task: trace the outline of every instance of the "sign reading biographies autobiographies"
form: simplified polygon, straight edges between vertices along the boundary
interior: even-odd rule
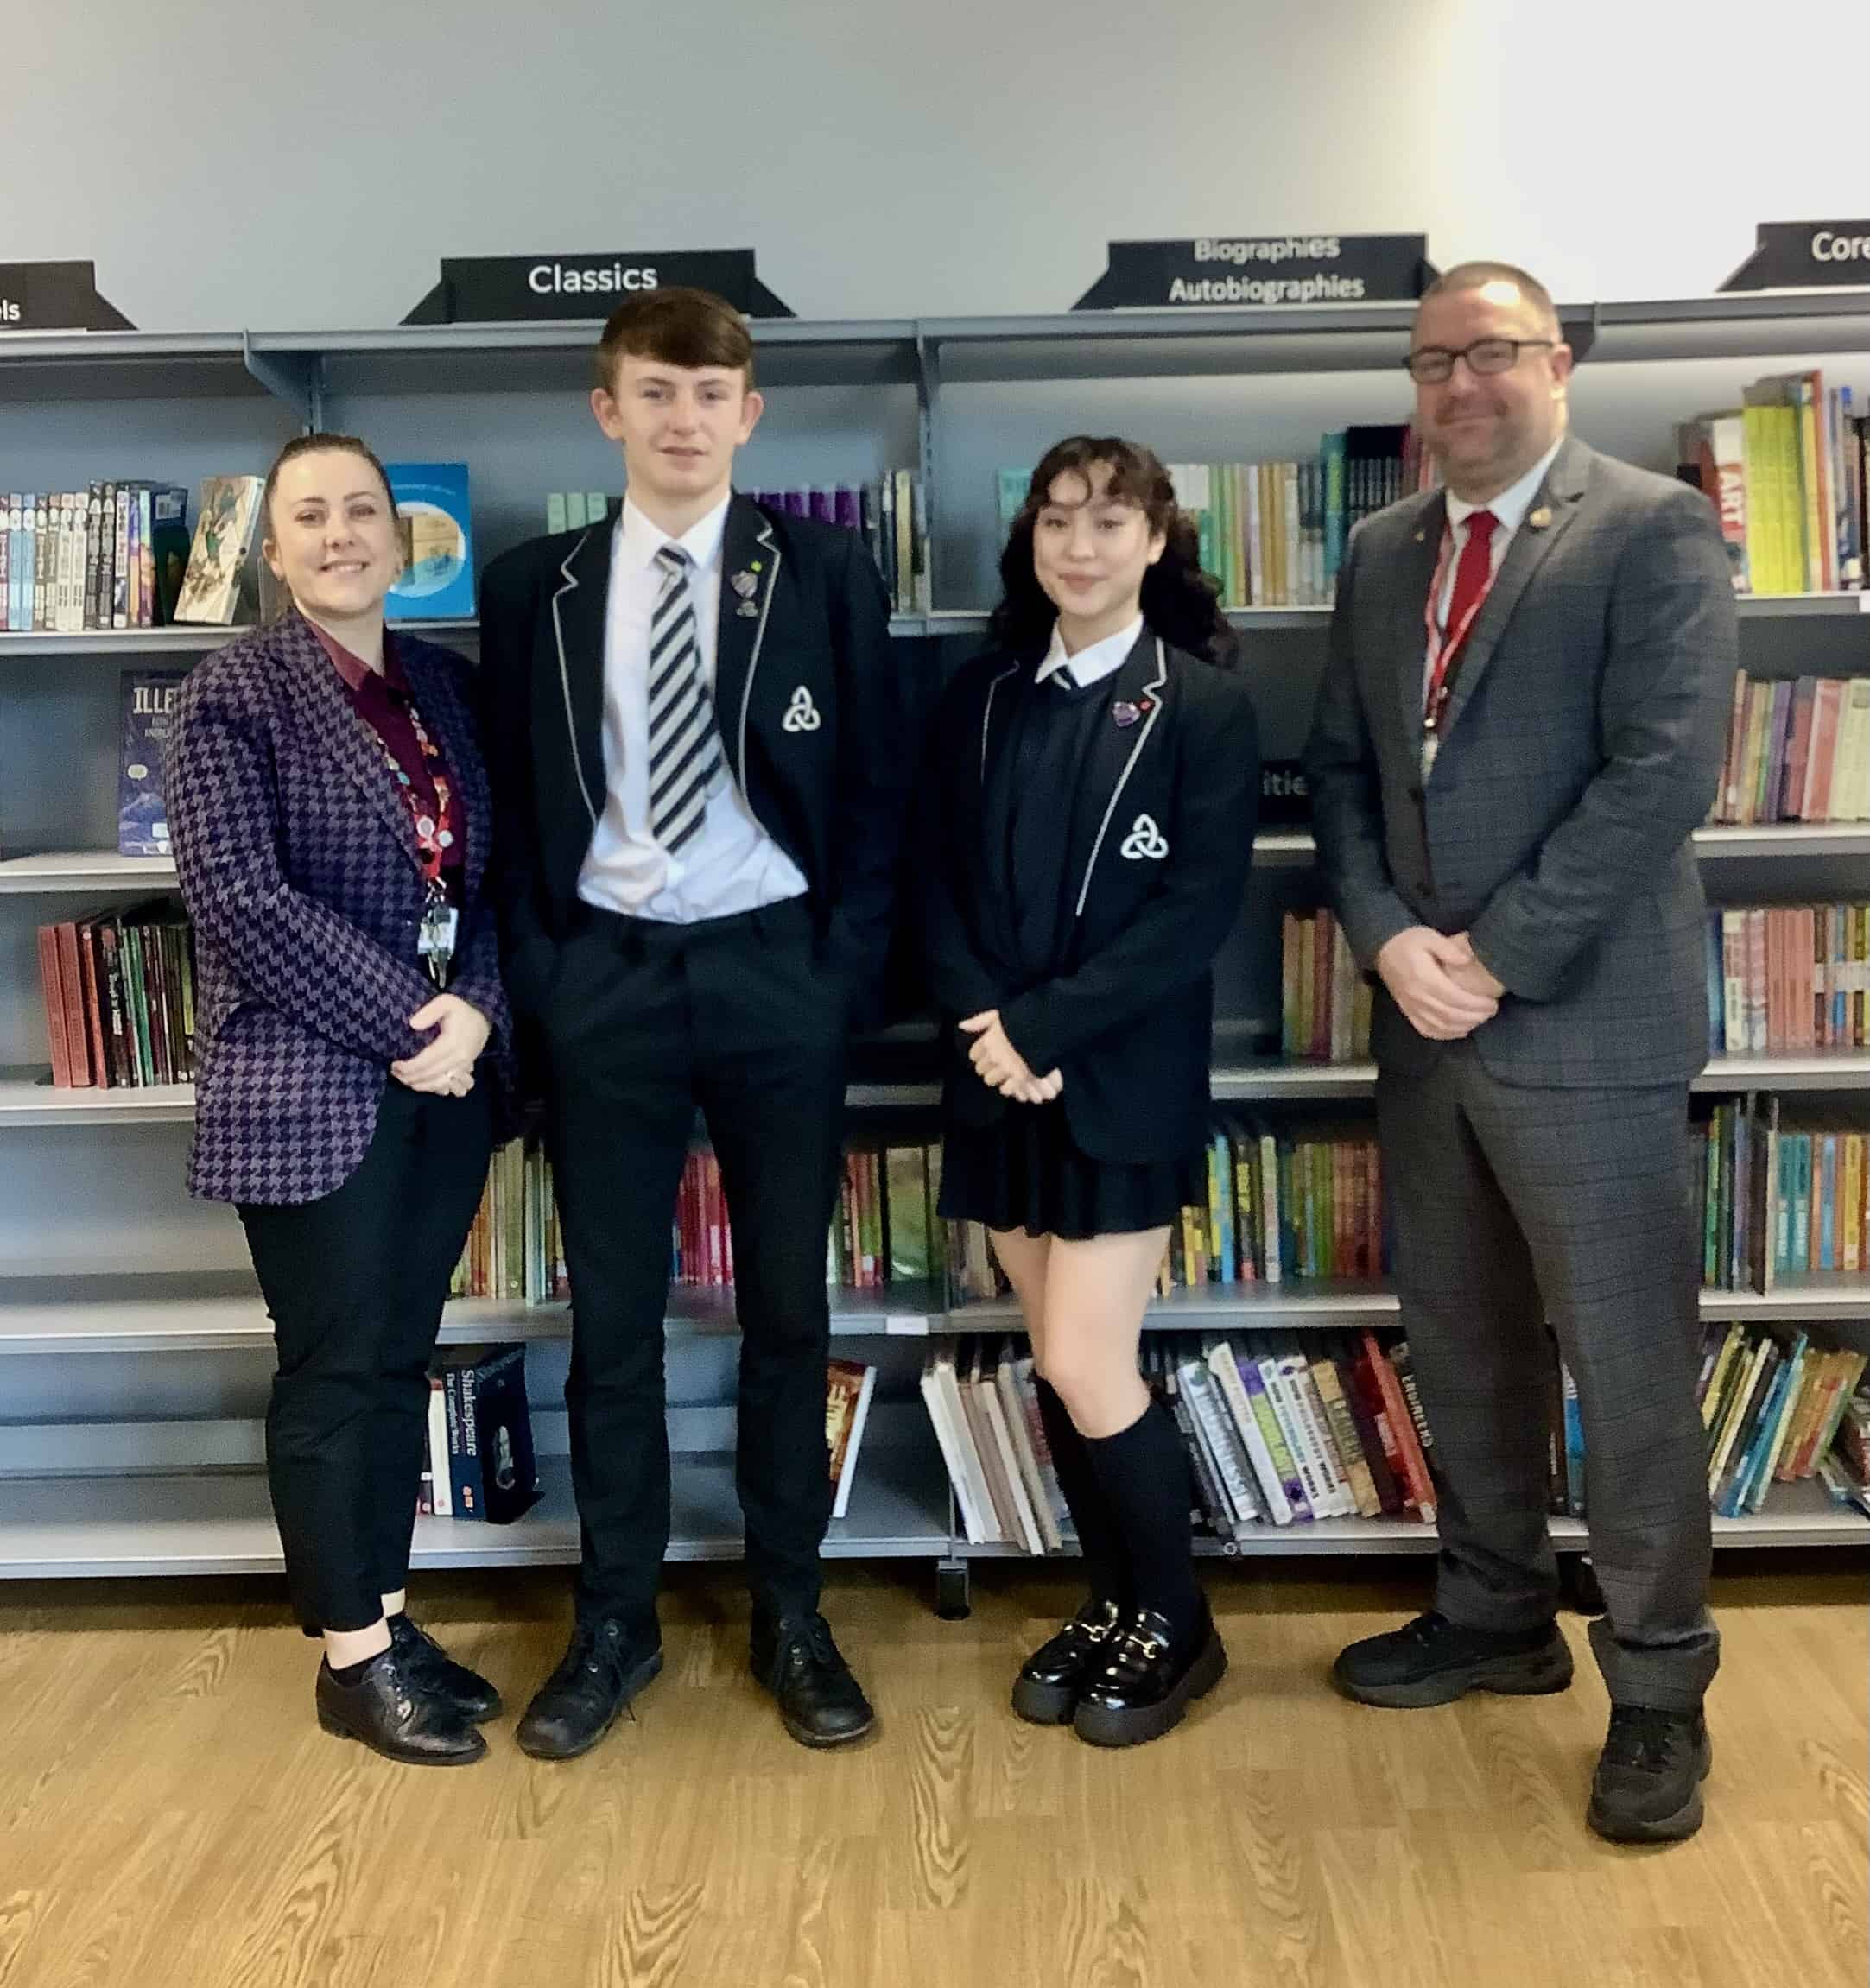
[[[677,285],[703,288],[717,294],[750,318],[790,318],[796,314],[758,279],[753,250],[601,252],[441,259],[440,281],[404,319],[406,325],[605,318],[630,296]]]
[[[76,329],[98,331],[132,329],[131,321],[97,293],[94,264],[88,261],[0,263],[0,332]]]
[[[1197,237],[1185,240],[1111,242],[1106,271],[1072,308],[1081,311],[1138,307],[1294,307],[1345,302],[1414,301],[1434,278],[1424,236],[1364,236],[1322,233]]]
[[[1781,288],[1819,288],[1870,286],[1870,220],[1763,223],[1756,226],[1756,247],[1752,254],[1719,288],[1725,293]]]

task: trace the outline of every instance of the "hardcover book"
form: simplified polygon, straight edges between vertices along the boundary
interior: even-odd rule
[[[385,465],[396,502],[403,544],[404,568],[385,600],[385,618],[392,623],[418,619],[469,619],[476,613],[467,465],[464,463],[391,463]]]

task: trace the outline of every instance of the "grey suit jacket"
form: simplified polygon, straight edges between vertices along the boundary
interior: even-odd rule
[[[1423,782],[1420,757],[1426,603],[1445,517],[1442,492],[1414,497],[1370,518],[1354,533],[1339,581],[1324,680],[1306,755],[1319,848],[1334,905],[1358,961],[1367,971],[1388,939],[1415,923],[1470,934],[1475,953],[1508,991],[1473,1040],[1486,1067],[1500,1081],[1533,1086],[1637,1086],[1686,1081],[1708,1058],[1704,902],[1689,836],[1708,814],[1722,765],[1738,648],[1736,612],[1715,513],[1704,497],[1681,484],[1617,462],[1568,437],[1509,549],[1467,643],[1430,776]],[[1382,1067],[1424,1074],[1442,1048],[1417,1034],[1378,983],[1372,1046]]]

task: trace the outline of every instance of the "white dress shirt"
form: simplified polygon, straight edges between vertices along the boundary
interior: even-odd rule
[[[626,498],[614,529],[605,621],[603,741],[606,784],[605,806],[579,877],[579,896],[600,909],[664,922],[685,923],[743,912],[806,894],[807,880],[758,822],[725,762],[710,790],[701,828],[677,855],[662,849],[651,833],[649,818],[647,686],[651,618],[664,581],[656,554],[671,539]],[[722,547],[729,498],[723,501],[675,541],[688,554],[702,688],[712,700],[715,679]]]
[[[1531,468],[1512,485],[1485,504],[1466,503],[1449,492],[1445,499],[1446,517],[1454,539],[1452,556],[1448,560],[1436,611],[1438,624],[1445,630],[1456,570],[1468,536],[1468,521],[1478,510],[1490,510],[1497,521],[1489,546],[1491,575],[1497,576],[1507,550],[1565,439],[1563,430],[1556,441]],[[1432,660],[1425,650],[1423,677],[1424,699],[1432,673]]]
[[[1035,681],[1043,683],[1068,666],[1076,685],[1086,687],[1115,673],[1124,664],[1142,631],[1144,621],[1140,615],[1125,629],[1087,647],[1074,655],[1067,655],[1058,625],[1055,624],[1048,653],[1036,672]]]

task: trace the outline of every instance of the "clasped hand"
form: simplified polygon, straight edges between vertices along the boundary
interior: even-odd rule
[[[391,1075],[409,1088],[430,1094],[463,1096],[473,1088],[473,1068],[490,1036],[490,1025],[480,1011],[457,996],[441,992],[409,1017],[412,1029],[435,1029],[435,1035],[416,1055],[391,1063]]]
[[[1467,934],[1447,935],[1423,925],[1398,933],[1379,951],[1376,970],[1410,1023],[1424,1037],[1437,1041],[1462,1040],[1496,1014],[1505,987],[1474,955]]]
[[[986,1010],[960,1021],[960,1028],[975,1037],[969,1051],[971,1064],[984,1083],[1004,1096],[1029,1104],[1043,1104],[1058,1097],[1062,1088],[1062,1074],[1056,1067],[1043,1078],[1037,1077],[1007,1039],[997,1009]]]

